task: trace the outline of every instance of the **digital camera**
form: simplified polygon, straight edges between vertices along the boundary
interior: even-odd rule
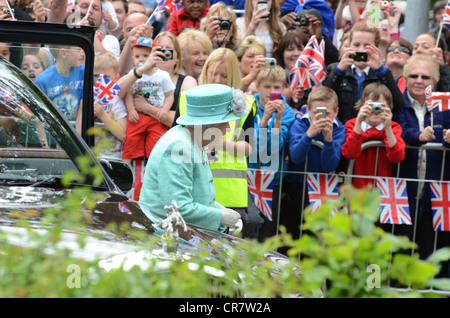
[[[351,54],[349,57],[353,59],[354,61],[359,62],[367,62],[368,60],[368,53],[366,52],[356,52],[356,54]]]
[[[391,10],[392,6],[392,3],[389,1],[379,1],[379,4],[381,8],[381,10],[386,11],[387,11]]]
[[[297,18],[295,19],[301,27],[302,26],[307,26],[309,25],[309,21],[306,16],[305,13],[301,12],[299,12]]]
[[[266,68],[274,68],[277,64],[276,59],[274,58],[264,58],[265,63],[264,66]]]
[[[374,113],[380,113],[382,112],[382,108],[384,105],[384,103],[375,102],[371,102],[367,104],[372,107],[373,114]]]
[[[158,49],[158,51],[163,53],[164,55],[163,60],[165,61],[174,59],[173,58],[173,49]]]
[[[15,10],[14,9],[4,8],[3,9],[3,13],[7,14],[9,17],[12,17],[12,12],[14,15]]]
[[[231,26],[231,23],[229,19],[227,18],[216,18],[213,20],[218,20],[219,22],[220,30],[230,30]]]

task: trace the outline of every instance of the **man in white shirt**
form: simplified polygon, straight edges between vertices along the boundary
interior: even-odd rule
[[[76,0],[76,11],[78,11],[85,16],[89,11],[88,19],[95,27],[99,28],[101,25],[103,17],[102,6],[101,0]],[[108,34],[101,34],[101,32],[97,32],[94,41],[94,47],[96,54],[110,52],[119,58],[120,52],[120,45],[118,40],[115,36]]]

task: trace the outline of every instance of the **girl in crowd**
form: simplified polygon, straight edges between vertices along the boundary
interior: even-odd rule
[[[272,57],[278,46],[281,38],[286,31],[286,26],[281,22],[279,17],[280,5],[278,1],[274,0],[267,0],[267,7],[258,9],[258,0],[250,0],[246,2],[244,16],[237,19],[237,23],[241,37],[243,38],[250,35],[255,35],[263,40],[266,47],[266,57]]]
[[[167,49],[172,50],[172,59],[164,60],[156,64],[158,68],[168,72],[175,86],[174,98],[174,102],[169,113],[174,115],[174,117],[170,116],[167,123],[168,127],[175,125],[175,121],[179,116],[179,108],[178,110],[180,92],[185,91],[197,85],[197,80],[191,76],[187,75],[181,74],[182,69],[181,50],[177,37],[171,32],[165,31],[158,34],[155,39],[156,44],[162,48],[160,49]]]
[[[239,45],[235,52],[239,62],[239,66],[241,74],[241,90],[246,91],[251,84],[256,80],[257,76],[262,69],[265,63],[264,57],[266,53],[266,49],[262,40],[252,34],[242,40]]]

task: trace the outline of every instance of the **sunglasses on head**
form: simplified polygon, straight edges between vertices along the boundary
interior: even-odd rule
[[[411,51],[407,48],[402,46],[390,46],[387,50],[388,53],[394,52],[397,49],[401,52],[411,55]]]
[[[414,74],[410,74],[409,73],[408,78],[414,79],[418,79],[420,77],[424,80],[430,80],[431,78],[431,76],[426,75]]]

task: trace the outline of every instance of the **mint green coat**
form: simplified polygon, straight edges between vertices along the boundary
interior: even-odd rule
[[[175,126],[162,136],[152,151],[147,164],[140,196],[139,203],[145,214],[154,222],[167,217],[164,207],[166,205],[170,206],[172,201],[175,200],[184,219],[188,223],[223,232],[227,228],[221,224],[223,206],[215,201],[215,191],[212,174],[207,160],[206,151],[202,150],[194,141],[187,129],[181,126]]]

